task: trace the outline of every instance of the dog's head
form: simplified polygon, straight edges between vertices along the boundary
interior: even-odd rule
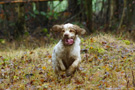
[[[76,35],[80,35],[85,34],[86,30],[85,32],[85,29],[79,27],[79,26],[68,23],[69,24],[58,25],[54,25],[51,30],[55,32],[60,32],[62,35],[62,40],[64,45],[68,46],[73,45],[76,37]]]

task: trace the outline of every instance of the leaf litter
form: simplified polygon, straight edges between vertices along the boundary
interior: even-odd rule
[[[118,89],[125,89],[134,90],[135,88],[135,44],[131,41],[122,39],[120,40],[113,36],[106,34],[102,35],[101,34],[93,36],[80,39],[82,40],[81,46],[82,50],[81,51],[82,60],[83,60],[79,68],[76,72],[72,77],[67,78],[63,72],[61,75],[60,81],[57,81],[57,79],[52,67],[51,61],[52,47],[55,45],[51,45],[48,47],[40,47],[36,49],[28,50],[23,49],[21,50],[16,50],[4,51],[0,52],[0,90],[11,89],[9,90],[19,89],[23,90],[27,89],[34,90],[38,89],[41,90],[51,90],[60,89],[65,90],[69,89],[73,90],[84,89],[107,89],[111,90]]]

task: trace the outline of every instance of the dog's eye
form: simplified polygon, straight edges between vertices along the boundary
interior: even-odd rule
[[[70,32],[74,32],[75,31],[71,29]]]
[[[65,32],[65,30],[62,30],[62,32]]]

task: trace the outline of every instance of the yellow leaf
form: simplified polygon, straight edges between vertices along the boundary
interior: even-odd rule
[[[121,70],[118,68],[117,67],[115,71],[118,72]]]
[[[41,68],[44,70],[46,70],[46,67],[44,66]]]
[[[93,47],[90,47],[90,49],[93,49]]]
[[[95,56],[96,60],[98,58],[96,54]]]
[[[134,90],[134,88],[129,88],[129,90]]]
[[[20,88],[24,86],[25,85],[20,84]]]
[[[101,67],[105,69],[107,67],[103,66]]]
[[[109,71],[110,70],[107,66],[106,69],[106,71]]]

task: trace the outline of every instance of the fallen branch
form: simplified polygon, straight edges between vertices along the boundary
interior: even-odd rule
[[[2,0],[4,1],[0,1],[0,4],[13,3],[23,3],[30,2],[34,2],[47,1],[60,1],[58,0]]]
[[[132,69],[132,73],[133,81],[133,85],[135,88],[135,80],[133,71]]]
[[[127,84],[127,90],[129,90],[129,83],[128,76],[125,68],[125,76]]]

